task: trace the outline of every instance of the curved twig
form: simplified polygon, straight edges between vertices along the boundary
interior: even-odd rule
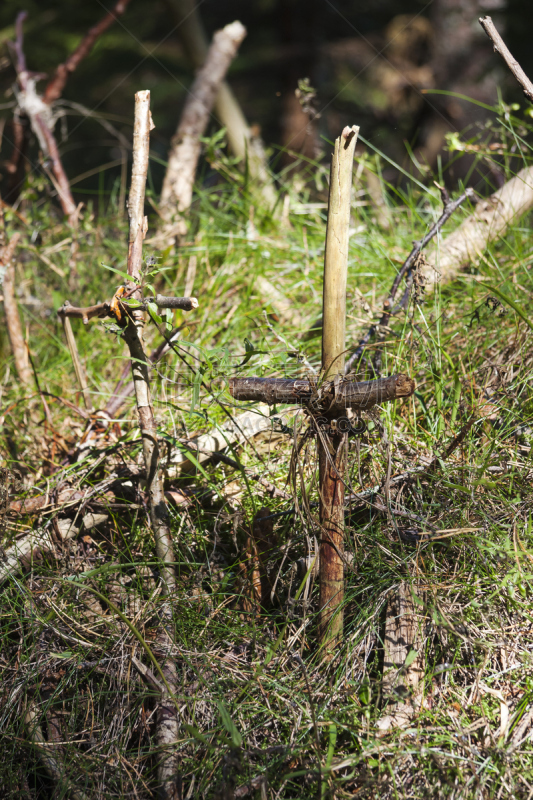
[[[345,370],[347,374],[361,356],[365,348],[380,327],[387,326],[391,317],[407,307],[412,286],[411,278],[419,255],[426,246],[440,231],[449,218],[466,199],[474,200],[474,190],[470,188],[466,189],[456,200],[450,201],[447,191],[443,187],[439,187],[441,191],[444,207],[442,214],[420,241],[415,242],[411,251],[395,278],[388,297],[384,302],[382,315],[378,323],[371,325],[366,333],[360,340],[356,349],[347,360]],[[394,303],[400,283],[405,277],[407,282],[406,290],[400,302],[396,306]]]

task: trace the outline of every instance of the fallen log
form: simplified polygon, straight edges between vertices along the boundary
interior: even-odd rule
[[[168,160],[168,165],[162,188],[159,209],[161,216],[167,223],[162,232],[163,236],[184,236],[188,228],[182,215],[191,205],[196,169],[201,149],[201,137],[205,134],[217,93],[231,62],[234,58],[238,48],[246,34],[246,30],[240,22],[236,21],[215,33],[205,63],[199,71],[188,96],[177,131],[172,140]],[[168,223],[174,221],[172,232],[168,227]]]
[[[242,444],[260,433],[271,429],[272,423],[268,406],[263,404],[252,410],[246,411],[207,433],[196,437],[186,442],[181,442],[171,450],[168,460],[161,465],[165,471],[165,477],[171,479],[177,476],[186,465],[191,463],[188,453],[192,455],[195,461],[202,463],[208,460],[217,452],[233,444]]]
[[[429,268],[424,269],[424,275],[428,283],[451,281],[470,263],[479,261],[489,244],[504,236],[510,225],[518,220],[527,212],[533,208],[533,167],[526,167],[487,199],[479,201],[473,213],[452,233],[442,241],[428,258]]]
[[[439,279],[448,281],[453,279],[463,267],[480,259],[483,252],[490,243],[503,236],[510,224],[516,221],[533,207],[533,167],[526,167],[487,199],[478,204],[473,214],[462,223],[456,231],[446,238],[434,256],[434,262],[438,272],[429,270],[426,277],[431,283]],[[500,55],[513,75],[520,84],[527,99],[533,103],[533,84],[506,46],[496,29],[490,17],[486,16],[479,19],[481,25],[493,43],[494,51]]]

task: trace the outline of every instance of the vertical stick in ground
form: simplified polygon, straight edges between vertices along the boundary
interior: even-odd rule
[[[0,244],[0,269],[4,270],[3,288],[4,308],[6,325],[17,372],[20,382],[27,386],[31,383],[31,370],[29,366],[27,354],[17,302],[15,291],[15,266],[13,262],[14,253],[20,238],[19,234],[15,233],[7,244]]]
[[[164,492],[164,481],[159,462],[159,448],[149,382],[149,364],[143,346],[144,312],[140,309],[134,309],[124,331],[124,337],[129,349],[132,362],[132,373],[142,439],[151,522],[154,534],[157,555],[161,562],[162,595],[168,597],[172,594],[175,588],[174,556],[167,508]],[[179,727],[174,698],[177,688],[177,672],[171,649],[171,638],[168,631],[172,610],[167,602],[162,611],[167,619],[163,620],[157,638],[156,648],[163,660],[162,670],[171,692],[164,690],[158,707],[156,729],[156,744],[159,755],[158,770],[158,796],[165,800],[177,800],[177,760],[175,749]],[[140,280],[142,272],[142,248],[147,229],[147,220],[144,214],[145,187],[148,169],[149,147],[149,135],[153,125],[150,112],[150,91],[140,91],[135,96],[135,117],[134,122],[132,179],[128,203],[129,225],[128,273],[134,280]]]
[[[325,253],[323,306],[322,377],[330,380],[344,373],[344,362],[346,319],[346,296],[351,188],[354,153],[359,129],[354,126],[345,128],[336,142],[331,168],[328,218]],[[343,623],[342,607],[344,592],[344,478],[347,455],[347,434],[335,430],[318,440],[321,538],[320,551],[320,606],[319,637],[327,657],[339,642],[342,635]]]

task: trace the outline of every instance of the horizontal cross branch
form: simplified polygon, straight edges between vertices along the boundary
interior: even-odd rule
[[[58,311],[58,316],[80,318],[86,324],[93,318],[104,318],[110,316],[116,316],[117,299],[120,305],[122,305],[118,296],[112,301],[107,301],[93,306],[80,308],[71,305],[69,301],[65,301],[63,305]],[[197,308],[199,304],[197,298],[193,297],[173,297],[158,294],[154,297],[147,298],[142,302],[136,308],[140,310],[146,310],[148,303],[154,303],[158,308],[167,309],[180,309],[186,311],[190,311]]]
[[[416,386],[415,381],[402,373],[388,377],[366,381],[355,381],[344,378],[326,382],[317,387],[308,379],[232,378],[229,382],[229,392],[235,400],[263,402],[272,405],[277,403],[294,404],[301,404],[322,412],[331,412],[346,408],[365,410],[377,404],[413,395]]]

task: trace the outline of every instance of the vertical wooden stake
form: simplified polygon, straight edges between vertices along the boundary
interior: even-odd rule
[[[19,233],[15,233],[7,244],[0,243],[0,269],[5,269],[3,285],[4,310],[9,338],[17,372],[20,382],[27,387],[31,384],[32,375],[29,367],[15,291],[15,267],[12,260],[20,237]]]
[[[347,126],[336,140],[330,175],[329,205],[325,252],[323,304],[322,377],[330,380],[344,373],[345,359],[346,297],[351,187],[354,154],[359,128]],[[344,565],[343,561],[344,543],[344,477],[347,455],[347,434],[334,430],[318,440],[321,532],[320,557],[320,609],[319,634],[325,657],[329,656],[341,640],[343,627]]]
[[[149,364],[143,345],[144,311],[134,308],[124,332],[124,338],[129,349],[132,363],[132,373],[142,439],[151,522],[154,534],[157,555],[162,563],[160,571],[163,597],[170,598],[175,591],[176,581],[174,566],[174,554],[167,507],[164,491],[164,479],[159,461],[159,447],[156,424],[150,390]],[[168,686],[162,693],[156,716],[156,742],[159,759],[157,768],[158,778],[158,799],[163,800],[178,800],[176,777],[178,766],[176,747],[179,732],[178,713],[175,697],[178,687],[176,664],[172,654],[172,640],[171,635],[172,617],[170,603],[162,603],[161,613],[162,621],[156,640],[156,653],[162,657],[161,667]],[[147,177],[149,157],[149,134],[153,126],[150,110],[150,91],[140,91],[135,94],[135,108],[132,177],[128,202],[129,227],[128,274],[138,280],[142,274],[142,251],[148,223],[144,213],[145,186]]]

